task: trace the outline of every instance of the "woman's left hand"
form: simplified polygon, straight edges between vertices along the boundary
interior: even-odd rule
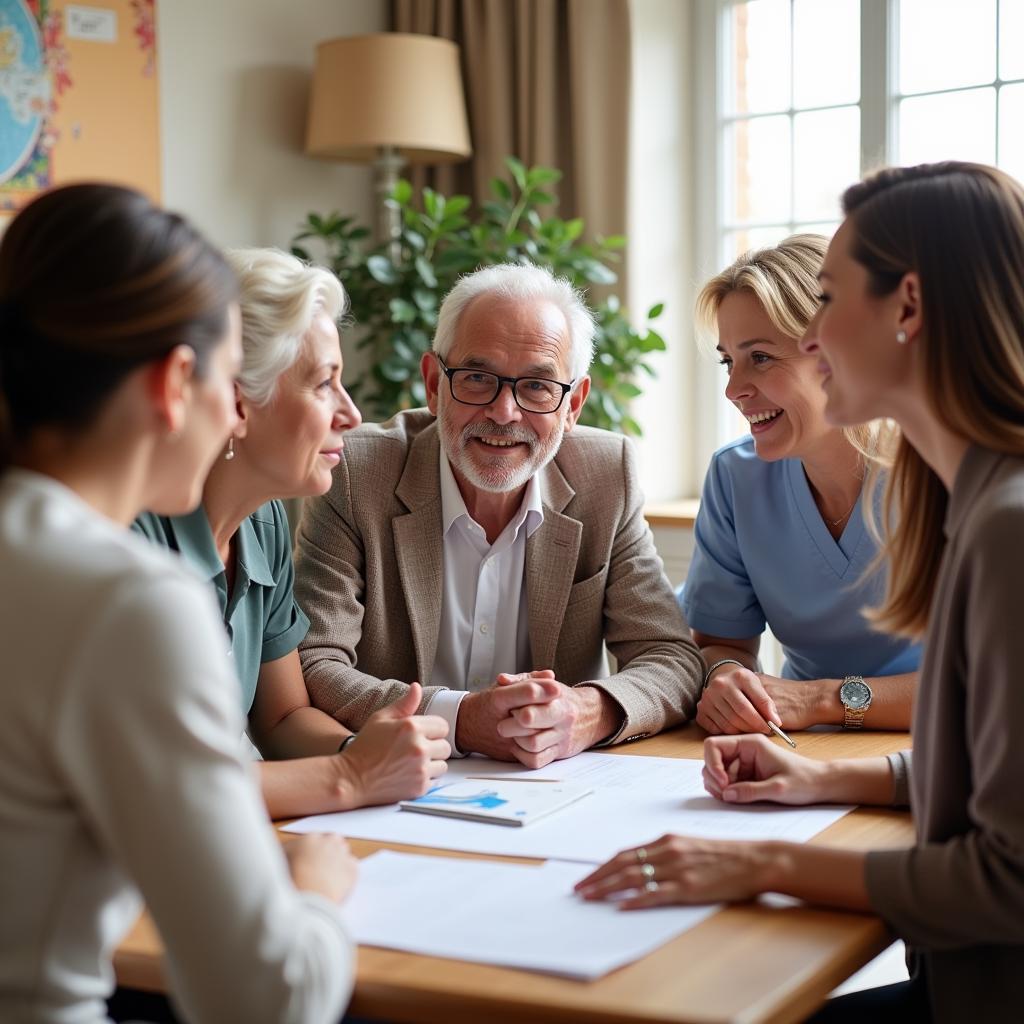
[[[624,850],[576,884],[575,889],[586,900],[617,899],[628,893],[621,903],[621,909],[637,909],[672,904],[693,904],[747,900],[771,888],[769,877],[774,861],[772,844],[704,840],[666,834],[651,845]]]

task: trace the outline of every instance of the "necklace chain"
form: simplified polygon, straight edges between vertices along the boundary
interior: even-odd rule
[[[830,527],[835,527],[849,517],[856,506],[857,502],[859,499],[859,494],[858,497],[847,511],[846,513],[834,520],[830,520],[826,519],[826,521]]]

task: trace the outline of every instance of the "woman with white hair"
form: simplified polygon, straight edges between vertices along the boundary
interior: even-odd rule
[[[361,423],[361,415],[341,383],[342,359],[336,322],[344,312],[347,298],[336,276],[274,249],[247,249],[225,254],[240,281],[244,357],[236,389],[238,422],[226,448],[205,481],[201,506],[191,515],[169,517],[144,514],[135,527],[154,541],[179,552],[214,585],[224,618],[252,739],[266,760],[260,766],[263,795],[273,818],[336,811],[421,795],[447,765],[447,724],[439,717],[414,715],[421,699],[420,686],[414,683],[403,697],[370,718],[357,736],[310,704],[296,649],[309,624],[294,598],[290,532],[281,499],[320,495],[330,488],[332,471],[342,460],[343,432]]]

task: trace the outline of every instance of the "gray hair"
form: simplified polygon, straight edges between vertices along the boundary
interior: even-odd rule
[[[571,341],[569,374],[576,381],[585,375],[593,358],[596,323],[580,292],[566,279],[557,277],[547,269],[533,265],[506,263],[480,269],[461,278],[442,302],[432,347],[434,352],[445,359],[452,347],[459,319],[471,301],[483,294],[494,294],[506,299],[526,299],[551,302],[561,310],[567,321]]]
[[[337,323],[348,307],[348,298],[342,285],[334,274],[275,248],[228,249],[225,256],[239,280],[242,323],[243,358],[239,387],[246,398],[259,405],[269,402],[273,396],[278,379],[294,364],[301,352],[304,339],[316,315],[322,312]]]

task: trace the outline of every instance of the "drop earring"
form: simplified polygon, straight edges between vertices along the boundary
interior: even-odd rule
[[[229,439],[227,449],[224,456],[225,461],[230,461],[235,458],[234,443],[234,436],[232,435]]]
[[[896,332],[896,339],[897,343],[902,345],[907,343],[908,337],[906,331],[901,329]]]

